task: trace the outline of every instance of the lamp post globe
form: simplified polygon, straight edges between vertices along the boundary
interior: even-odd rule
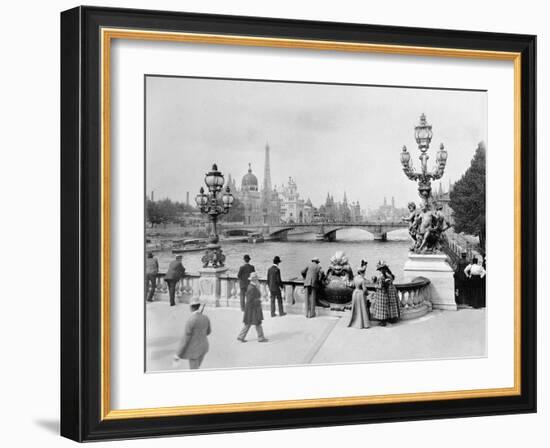
[[[227,186],[225,191],[223,195],[222,196],[222,202],[224,206],[225,209],[229,210],[231,207],[234,200],[234,196],[231,193],[229,186]]]
[[[426,115],[422,112],[419,123],[415,128],[415,138],[420,150],[424,152],[427,150],[430,144],[433,134],[431,125],[427,123]]]
[[[410,154],[408,151],[406,146],[404,145],[402,149],[402,151],[400,155],[402,165],[405,167],[407,167],[409,166],[410,158]]]
[[[215,193],[219,192],[222,188],[224,183],[224,177],[220,171],[218,171],[217,165],[213,164],[211,171],[207,172],[204,180],[210,192]]]
[[[436,159],[439,165],[445,166],[447,160],[448,154],[444,147],[443,143],[440,144],[440,148],[438,151]]]

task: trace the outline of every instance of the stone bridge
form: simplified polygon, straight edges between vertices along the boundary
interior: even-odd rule
[[[287,239],[288,232],[298,229],[306,233],[315,233],[317,241],[335,241],[337,231],[348,228],[352,228],[364,230],[372,234],[376,240],[386,241],[388,233],[399,229],[407,228],[409,226],[404,222],[346,222],[344,223],[284,223],[276,225],[247,225],[239,223],[223,223],[221,226],[221,233],[226,236],[247,235],[254,233],[260,233],[266,238],[283,241]]]

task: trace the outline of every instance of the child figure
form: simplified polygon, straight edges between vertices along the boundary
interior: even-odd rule
[[[356,329],[370,328],[370,324],[363,288],[364,279],[361,275],[357,275],[353,280],[355,288],[352,297],[352,305],[350,319],[348,325],[348,327],[358,328]]]

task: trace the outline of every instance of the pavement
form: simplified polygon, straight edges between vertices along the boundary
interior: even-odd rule
[[[258,343],[254,326],[249,331],[246,344],[236,340],[242,325],[242,313],[239,309],[206,307],[204,312],[211,319],[212,333],[209,337],[210,348],[200,369],[239,368],[317,364],[331,364],[475,357],[486,357],[486,330],[485,309],[460,309],[456,311],[434,311],[418,319],[400,322],[383,327],[375,326],[360,330],[347,327],[347,317],[321,316],[311,319],[295,314],[272,318],[265,312],[263,326],[268,343]],[[147,304],[146,321],[146,371],[188,370],[187,360],[174,364],[172,359],[190,313],[188,304],[179,303],[172,308],[165,300]]]

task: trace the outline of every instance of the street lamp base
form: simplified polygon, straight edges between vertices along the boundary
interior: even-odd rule
[[[203,264],[203,268],[209,268],[207,267],[215,268],[224,267],[225,257],[222,250],[220,245],[211,243],[206,246],[206,251],[201,260]]]

